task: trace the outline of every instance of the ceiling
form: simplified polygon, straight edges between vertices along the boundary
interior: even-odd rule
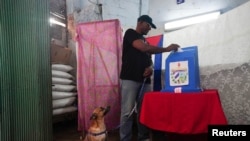
[[[139,1],[147,3],[148,1],[148,11],[150,16],[155,18],[154,19],[154,23],[158,26],[156,27],[163,27],[164,23],[166,22],[188,17],[207,13],[217,11],[219,10],[222,14],[239,6],[249,1],[250,0],[184,0],[184,3],[178,4],[177,5],[177,0],[137,0],[139,4]],[[66,17],[67,13],[66,8],[66,0],[50,0],[50,7],[51,17],[52,15],[55,19],[56,18],[62,22],[66,23]],[[78,0],[75,2],[79,2],[79,5],[83,3],[89,3],[88,0]],[[113,1],[113,3],[119,3],[121,0],[114,2],[114,0],[105,0],[107,4]],[[92,2],[95,1],[100,1],[98,0],[91,0]],[[100,0],[102,4],[103,1],[104,0]],[[134,1],[130,0],[132,1],[130,2],[136,2]]]

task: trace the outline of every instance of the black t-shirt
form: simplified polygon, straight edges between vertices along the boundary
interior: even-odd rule
[[[139,82],[143,82],[144,79],[143,74],[146,68],[152,65],[151,55],[147,53],[141,51],[132,46],[133,41],[140,39],[146,42],[145,38],[140,34],[136,32],[136,31],[132,29],[128,29],[125,33],[123,40],[122,62],[122,66],[120,76],[121,79],[126,80],[131,80]],[[150,79],[147,79],[146,83],[150,83]]]

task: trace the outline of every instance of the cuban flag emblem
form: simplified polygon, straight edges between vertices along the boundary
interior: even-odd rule
[[[176,62],[170,62],[169,65],[170,75],[169,73],[170,77],[169,77],[170,79],[170,86],[181,86],[188,85],[189,83],[188,65],[188,61],[180,61]]]

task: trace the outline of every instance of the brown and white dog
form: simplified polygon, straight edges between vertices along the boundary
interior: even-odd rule
[[[105,123],[104,118],[106,114],[110,111],[110,106],[106,106],[108,107],[99,107],[95,108],[90,118],[91,122],[90,121],[90,126],[85,137],[84,141],[106,141],[107,139],[107,132]]]

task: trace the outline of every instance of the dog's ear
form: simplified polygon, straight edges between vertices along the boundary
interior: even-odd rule
[[[90,120],[94,120],[97,119],[98,115],[95,113],[93,113],[90,118]]]

